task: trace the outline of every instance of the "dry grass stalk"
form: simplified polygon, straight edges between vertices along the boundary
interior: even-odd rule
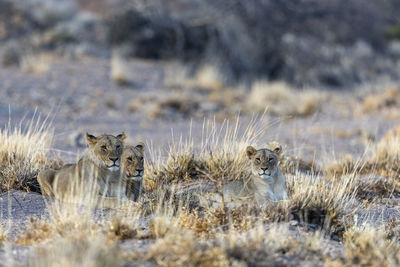
[[[389,89],[382,93],[365,96],[367,97],[364,100],[362,111],[364,113],[369,113],[383,110],[388,108],[399,107],[400,105],[400,91],[397,89]]]
[[[129,69],[125,60],[118,49],[113,49],[110,64],[110,77],[113,82],[120,86],[127,86],[131,84],[130,78],[129,77],[129,73],[128,69]]]
[[[51,166],[56,167],[60,165],[60,162],[54,162],[49,160],[45,155],[50,151],[53,137],[53,131],[48,121],[33,117],[30,122],[22,121],[19,126],[13,128],[10,124],[4,129],[0,131],[0,192],[5,192],[12,189],[32,190],[39,191],[38,185],[36,179],[39,170]]]
[[[272,83],[264,81],[260,81],[253,84],[247,103],[249,111],[262,112],[266,110],[269,113],[279,116],[290,116],[303,117],[312,115],[316,112],[321,104],[322,98],[321,94],[315,91],[310,90],[298,91],[291,88],[286,84],[282,82],[276,82]]]

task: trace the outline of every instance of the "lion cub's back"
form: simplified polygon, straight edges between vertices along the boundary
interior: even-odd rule
[[[231,208],[235,207],[247,202],[254,195],[246,182],[242,180],[234,180],[229,182],[228,182],[218,189],[218,193],[212,193],[208,194],[207,198],[208,202],[207,204],[216,207],[221,207],[223,201],[226,207]],[[205,204],[204,202],[201,204]]]

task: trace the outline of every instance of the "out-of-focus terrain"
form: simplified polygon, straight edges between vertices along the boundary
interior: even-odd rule
[[[160,1],[98,0],[0,0],[0,161],[0,221],[0,266],[12,264],[46,266],[58,259],[67,266],[87,260],[92,266],[125,264],[230,266],[251,264],[292,265],[307,264],[311,266],[376,264],[385,261],[385,266],[396,266],[399,262],[399,160],[400,86],[400,4],[396,1],[331,0],[261,1],[208,1],[182,0]],[[176,213],[175,204],[149,192],[141,203],[122,212],[98,211],[89,214],[42,197],[35,181],[39,169],[75,162],[86,148],[85,133],[127,133],[129,144],[144,140],[148,148],[146,156],[147,178],[158,187],[163,179],[179,183],[197,180],[203,173],[190,157],[198,157],[205,162],[214,160],[198,152],[204,148],[218,150],[211,137],[235,127],[238,119],[237,139],[228,137],[221,150],[230,152],[222,157],[238,156],[245,141],[240,135],[256,136],[250,145],[266,147],[274,140],[282,145],[286,156],[298,166],[293,170],[286,170],[291,201],[287,204],[278,203],[265,212],[209,210],[203,214],[182,209]],[[39,127],[45,121],[46,129],[35,131],[29,123],[39,121]],[[263,129],[257,136],[245,132],[253,127]],[[220,167],[214,174],[230,174],[231,169]],[[207,145],[207,124],[215,121]],[[55,247],[66,247],[65,251],[56,251],[54,259],[49,251]],[[188,154],[180,145],[190,148],[189,160],[185,161]],[[93,245],[109,242],[112,246]],[[28,219],[33,215],[43,219]]]

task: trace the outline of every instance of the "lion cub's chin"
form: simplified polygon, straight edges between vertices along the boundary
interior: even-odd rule
[[[116,172],[120,170],[121,169],[117,166],[112,166],[107,168],[109,171]]]
[[[128,178],[134,181],[138,182],[142,181],[143,178],[140,176],[133,176],[135,177],[130,177]]]
[[[273,176],[271,175],[264,174],[260,175],[258,173],[258,177],[262,179],[263,180],[267,181],[268,182],[273,182],[274,180]]]

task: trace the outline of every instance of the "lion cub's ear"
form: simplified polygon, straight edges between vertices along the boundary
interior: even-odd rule
[[[88,133],[86,133],[86,139],[89,145],[94,145],[96,144],[98,140],[97,137]]]
[[[279,155],[282,151],[282,146],[278,145],[273,151],[275,154]]]
[[[248,158],[250,159],[255,155],[257,151],[254,147],[250,146],[249,145],[246,149],[246,153]]]
[[[121,141],[125,140],[126,136],[124,132],[122,132],[122,133],[116,136],[116,138],[120,140]]]
[[[135,147],[136,148],[142,152],[145,150],[145,144],[143,142],[139,142]]]

